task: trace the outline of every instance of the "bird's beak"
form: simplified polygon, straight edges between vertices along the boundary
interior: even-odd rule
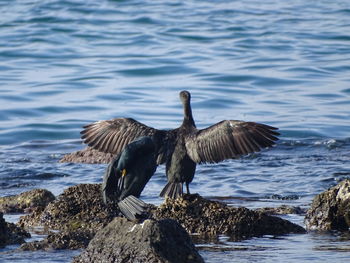
[[[119,191],[122,191],[124,187],[124,180],[127,173],[126,169],[123,169],[121,173],[121,178],[119,178],[118,183],[118,187]]]

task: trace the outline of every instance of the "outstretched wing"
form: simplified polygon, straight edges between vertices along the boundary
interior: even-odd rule
[[[200,130],[186,138],[186,146],[187,152],[191,159],[197,163],[215,163],[227,159],[237,158],[242,155],[259,151],[263,148],[269,147],[275,144],[278,139],[276,136],[278,136],[277,128],[263,124],[252,122],[248,122],[233,120],[224,120],[205,129]]]
[[[166,135],[166,131],[158,130],[143,124],[131,118],[117,118],[110,120],[98,121],[82,127],[85,128],[81,132],[83,141],[91,147],[99,151],[108,153],[117,154],[121,152],[125,147],[127,145],[139,137],[144,136],[153,136],[158,150],[158,164],[164,162],[164,154],[163,149],[164,139]]]

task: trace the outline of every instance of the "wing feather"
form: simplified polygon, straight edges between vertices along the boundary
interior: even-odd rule
[[[111,138],[110,143],[108,147],[107,152],[117,152],[117,145],[118,139],[121,139],[116,135],[119,133],[114,133],[112,137],[111,135]]]
[[[210,162],[209,163],[219,162],[226,159],[231,159],[240,157],[240,156],[259,151],[265,148],[273,146],[278,139],[278,135],[277,128],[268,125],[252,122],[248,122],[233,120],[226,120],[220,122],[205,129],[199,130],[187,137],[185,143],[188,154],[192,160],[198,163]]]
[[[121,152],[120,148],[121,148],[120,146],[122,142],[123,136],[121,131],[118,130],[114,132],[114,138],[116,138],[116,143],[110,147],[114,147],[110,149],[114,152]]]
[[[167,147],[163,147],[164,142],[164,138],[166,138],[167,131],[163,130],[159,130],[145,125],[131,118],[116,118],[114,119],[94,122],[83,127],[84,128],[81,132],[81,137],[84,143],[97,150],[103,152],[115,154],[119,153],[124,149],[126,145],[130,143],[139,137],[144,136],[152,136],[157,137],[157,147],[160,149],[164,149]],[[164,161],[163,154],[164,156],[163,150],[158,151],[159,159],[158,157],[159,163]]]
[[[107,149],[108,151],[109,145],[111,145],[111,141],[114,134],[112,133],[108,133],[102,141],[101,144],[101,148],[103,149]]]
[[[242,136],[241,135],[239,136],[234,137],[236,140],[238,144],[239,152],[244,155],[248,153],[249,152],[245,147],[245,145],[242,140]]]

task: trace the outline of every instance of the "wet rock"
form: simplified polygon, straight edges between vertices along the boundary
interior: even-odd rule
[[[305,219],[305,222],[307,229],[314,230],[336,230],[345,231],[349,230],[350,224],[350,179],[346,179],[335,186],[330,188],[322,193],[317,195],[314,199],[310,208],[307,212]]]
[[[87,249],[79,256],[72,261],[76,263],[81,262],[87,263],[88,262],[131,262],[135,263],[140,262],[144,263],[151,262],[162,262],[175,263],[182,262],[184,263],[189,262],[193,263],[200,262],[204,262],[196,250],[188,234],[176,221],[168,219],[158,221],[152,220],[146,220],[141,224],[136,224],[123,218],[115,218],[111,223],[97,233],[90,243]]]
[[[279,235],[291,233],[305,233],[305,229],[300,226],[278,217],[270,216],[262,212],[253,211],[243,207],[236,208],[228,206],[220,202],[207,200],[196,194],[194,195],[186,195],[182,198],[174,200],[169,199],[157,208],[153,208],[153,215],[155,219],[171,218],[176,220],[190,233],[196,233],[205,236],[210,237],[222,234],[229,236],[234,240],[238,240],[256,236],[271,235]]]
[[[16,224],[6,222],[3,217],[3,213],[0,213],[0,247],[3,247],[7,245],[14,244],[21,244],[25,242],[24,239],[30,237],[30,234],[23,229],[15,225]]]
[[[278,207],[266,207],[257,209],[254,211],[265,213],[269,215],[278,215],[293,214],[297,214],[299,215],[304,214],[306,213],[306,209],[304,209],[298,206],[294,206],[282,205]]]
[[[55,196],[49,191],[44,189],[36,189],[29,191],[14,196],[0,197],[0,211],[4,213],[20,213],[29,212],[34,209],[39,208],[43,209],[49,203],[54,200],[55,200]]]
[[[104,153],[94,149],[90,147],[86,147],[85,149],[68,154],[64,155],[62,159],[58,162],[64,163],[66,162],[75,163],[110,163],[113,158],[113,155],[109,153]]]
[[[29,227],[42,226],[57,230],[67,230],[74,231],[78,229],[83,229],[95,232],[110,222],[113,218],[113,213],[106,208],[102,202],[101,189],[101,184],[80,184],[75,186],[67,188],[57,199],[46,206],[44,210],[36,209],[32,214],[21,217],[18,224],[23,227]]]
[[[46,250],[59,249],[77,249],[86,248],[90,241],[93,237],[95,233],[86,230],[67,231],[65,230],[60,232],[49,232],[48,236],[43,240],[26,243],[22,245],[20,249],[26,251]]]

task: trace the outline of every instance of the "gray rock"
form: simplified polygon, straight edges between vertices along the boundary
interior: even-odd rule
[[[0,213],[0,247],[3,247],[7,245],[16,244],[21,244],[25,242],[25,240],[23,239],[30,237],[30,234],[23,229],[19,227],[12,223],[9,223],[4,220],[3,215],[4,214]]]
[[[29,212],[35,209],[39,208],[43,209],[49,203],[54,200],[55,200],[55,196],[49,191],[44,189],[33,189],[35,190],[28,191],[14,196],[0,197],[0,212],[7,213],[18,213]]]
[[[335,186],[330,188],[322,193],[317,195],[314,199],[311,206],[307,212],[305,219],[305,223],[308,230],[321,230],[323,231],[332,230],[348,231],[350,226],[350,179],[346,179]]]
[[[123,218],[116,218],[108,225],[99,231],[91,241],[87,249],[72,261],[76,263],[81,262],[117,262],[148,263],[146,262],[189,263],[204,262],[194,246],[188,234],[176,221],[168,219],[158,221],[150,220],[146,220],[141,224],[136,224]]]

